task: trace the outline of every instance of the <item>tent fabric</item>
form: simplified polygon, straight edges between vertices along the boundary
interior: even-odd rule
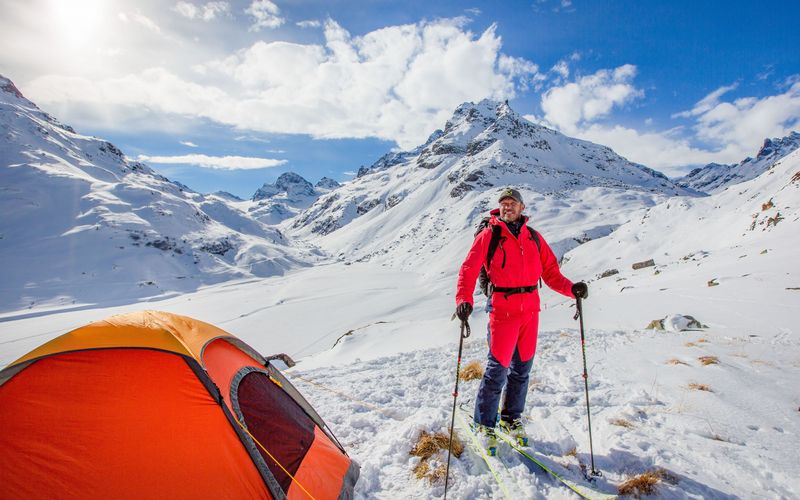
[[[226,498],[270,498],[266,487],[252,461],[242,450],[242,444],[217,404],[180,356],[136,348],[64,353],[39,360],[0,387],[0,451],[0,489],[15,498],[155,498],[203,498],[213,491]]]
[[[316,498],[351,498],[359,467],[345,453],[315,410],[279,372],[244,342],[214,326],[186,317],[151,310],[117,316],[76,329],[38,347],[0,372],[0,498],[69,497],[196,498]]]

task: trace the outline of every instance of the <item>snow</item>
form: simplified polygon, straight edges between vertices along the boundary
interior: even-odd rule
[[[474,224],[496,203],[496,189],[508,183],[521,189],[534,225],[563,258],[564,275],[589,282],[590,295],[583,303],[595,463],[604,475],[597,487],[609,492],[628,477],[657,467],[669,471],[656,496],[662,498],[796,498],[800,493],[796,456],[800,441],[800,340],[795,318],[800,306],[800,150],[769,164],[761,175],[710,196],[697,197],[598,146],[536,130],[561,148],[560,165],[523,171],[486,168],[485,185],[471,181],[473,188],[453,198],[452,189],[480,167],[461,156],[427,155],[443,162],[434,168],[416,167],[419,156],[447,142],[465,148],[484,132],[473,124],[513,119],[512,111],[485,104],[467,106],[423,147],[405,155],[388,155],[379,167],[323,195],[305,212],[307,224],[295,224],[303,214],[272,227],[246,215],[253,202],[188,192],[140,166],[118,161],[100,162],[85,155],[115,155],[102,141],[59,129],[15,94],[5,100],[28,121],[4,121],[15,138],[4,142],[0,204],[6,221],[0,229],[4,284],[0,285],[0,366],[4,366],[39,345],[83,324],[126,311],[156,309],[191,316],[228,330],[265,355],[287,353],[299,363],[284,372],[320,413],[361,469],[357,498],[441,498],[444,484],[415,479],[412,471],[419,459],[408,454],[421,431],[444,432],[449,426],[460,325],[451,319],[457,269],[471,241]],[[589,457],[581,343],[573,301],[545,289],[542,293],[540,336],[524,418],[535,448],[574,479]],[[190,240],[193,249],[229,237],[235,246],[222,258],[206,251],[195,265],[164,251],[142,246],[109,258],[110,252],[136,228]],[[574,494],[500,445],[500,460],[507,466],[515,497],[575,498]],[[502,498],[498,486],[479,458],[467,453],[451,462],[450,498]],[[461,365],[486,358],[485,299],[478,294]],[[496,141],[475,155],[496,166],[515,154],[532,153],[510,140]],[[22,147],[42,139],[28,128],[33,118],[70,152]],[[588,175],[580,155],[567,144],[607,163],[609,170]],[[325,234],[311,232],[314,221],[333,218],[340,227]],[[459,402],[475,399],[477,380],[459,384]],[[378,204],[358,215],[358,205],[377,198]],[[208,224],[190,221],[196,211],[209,217]],[[632,264],[650,259],[656,265],[634,270]],[[194,278],[179,278],[194,265],[200,266]],[[663,320],[664,330],[646,329],[653,320]],[[344,206],[323,205],[334,194]],[[705,325],[688,329],[687,315]],[[445,463],[445,453],[438,453],[433,465]],[[475,121],[460,120],[476,108]]]

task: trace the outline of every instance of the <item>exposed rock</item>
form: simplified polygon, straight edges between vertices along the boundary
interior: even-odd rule
[[[370,211],[376,206],[380,204],[380,199],[370,199],[372,200],[367,200],[358,205],[356,211],[358,215],[362,215]]]
[[[211,242],[203,244],[200,249],[209,253],[219,255],[221,256],[234,247],[227,238],[220,240]]]
[[[632,266],[633,270],[636,270],[648,267],[656,266],[655,265],[654,259],[649,259],[649,260],[638,262],[633,264]]]
[[[619,274],[619,271],[616,269],[609,269],[600,274],[599,278],[603,278]]]
[[[708,328],[708,326],[703,324],[692,316],[688,315],[674,314],[661,319],[656,319],[650,322],[646,328],[652,330],[677,331],[687,331]]]

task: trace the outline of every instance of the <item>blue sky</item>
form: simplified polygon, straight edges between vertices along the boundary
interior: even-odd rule
[[[203,193],[222,189],[246,198],[285,171],[294,171],[315,182],[325,175],[343,182],[391,149],[411,149],[447,120],[458,103],[486,98],[507,99],[517,112],[569,135],[607,145],[626,157],[674,176],[710,161],[733,163],[755,153],[765,137],[778,137],[800,128],[800,29],[800,3],[538,0],[523,2],[340,1],[38,0],[27,2],[0,0],[0,73],[13,80],[26,96],[81,132],[112,140],[130,157],[142,159],[158,171]]]

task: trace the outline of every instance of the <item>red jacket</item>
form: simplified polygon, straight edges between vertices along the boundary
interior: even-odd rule
[[[505,223],[498,218],[500,210],[496,209],[491,212],[490,225],[476,237],[460,269],[457,285],[456,303],[467,302],[473,305],[473,295],[476,283],[481,267],[485,265],[492,232],[491,226],[498,224],[501,228],[501,240],[491,262],[488,274],[493,285],[497,287],[523,287],[536,285],[541,277],[550,288],[570,298],[574,298],[571,289],[573,283],[561,274],[556,257],[545,240],[539,235],[541,252],[528,231],[526,216],[518,238],[512,235]],[[531,293],[514,294],[507,297],[502,293],[495,293],[492,297],[492,313],[498,315],[511,315],[537,313],[540,309],[538,290]]]

